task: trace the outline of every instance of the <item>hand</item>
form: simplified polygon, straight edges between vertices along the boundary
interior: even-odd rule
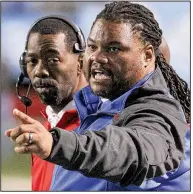
[[[53,141],[52,135],[51,135],[39,121],[33,119],[27,115],[16,109],[13,109],[13,114],[16,118],[20,120],[22,124],[14,128],[10,129],[5,132],[6,137],[7,136],[16,143],[16,147],[14,148],[15,152],[22,153],[34,153],[43,159],[47,158],[50,155],[52,147]],[[30,144],[29,141],[29,131],[32,135],[32,141]]]

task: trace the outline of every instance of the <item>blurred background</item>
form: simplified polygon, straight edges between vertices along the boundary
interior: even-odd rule
[[[96,2],[92,1],[88,2],[77,2],[73,1],[69,2],[42,2],[11,2],[1,2],[1,190],[6,191],[31,191],[30,164],[30,155],[19,155],[14,153],[13,148],[13,143],[6,138],[4,135],[5,130],[15,126],[17,122],[12,116],[12,110],[16,107],[21,110],[25,111],[25,108],[17,98],[15,91],[15,84],[20,73],[19,65],[18,61],[21,54],[23,52],[27,33],[33,22],[41,17],[49,15],[63,15],[73,20],[82,29],[85,36],[87,38],[91,26],[96,16],[104,7],[107,2]],[[148,7],[153,12],[163,31],[163,34],[170,48],[171,56],[171,64],[177,72],[188,84],[190,87],[190,2],[137,2]],[[30,97],[32,98],[33,104],[28,110],[29,115],[40,120],[44,120],[39,110],[45,107],[41,104],[33,91],[30,91]],[[21,91],[24,95],[27,87],[27,80]]]

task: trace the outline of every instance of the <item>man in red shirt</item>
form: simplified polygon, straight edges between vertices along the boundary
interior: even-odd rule
[[[82,72],[82,55],[85,48],[85,42],[84,37],[80,29],[73,23],[62,17],[53,16],[49,16],[36,21],[31,28],[27,36],[25,51],[22,57],[25,57],[25,63],[20,65],[24,76],[29,78],[33,87],[38,94],[42,103],[47,104],[46,110],[42,113],[48,120],[44,125],[48,130],[55,126],[69,130],[73,130],[79,126],[79,120],[73,99],[73,94],[83,87],[87,85],[87,83]],[[45,191],[49,190],[52,178],[52,174],[54,169],[54,164],[41,159],[36,155],[32,153],[32,191]],[[22,69],[24,65],[26,69]]]

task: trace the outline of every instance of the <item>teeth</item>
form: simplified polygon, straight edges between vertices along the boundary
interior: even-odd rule
[[[93,73],[94,79],[97,75],[101,76],[100,75],[104,74],[104,73],[100,71],[96,71]]]
[[[103,74],[98,74],[100,73],[96,74],[95,75],[95,79],[104,79],[106,76]]]
[[[94,73],[104,73],[102,71],[96,70],[95,69]]]
[[[109,79],[109,76],[108,76],[103,73],[95,73],[94,76],[94,78],[100,80],[105,79]]]
[[[93,70],[92,73],[93,78],[96,79],[100,80],[105,79],[109,79],[110,77],[107,72],[99,70]]]

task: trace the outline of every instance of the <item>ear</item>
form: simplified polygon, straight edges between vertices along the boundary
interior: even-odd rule
[[[153,46],[150,44],[148,44],[144,49],[144,57],[145,67],[144,65],[145,68],[154,61],[155,61],[155,54]]]
[[[78,58],[78,61],[77,72],[79,76],[82,72],[83,70],[83,54],[80,54]]]

